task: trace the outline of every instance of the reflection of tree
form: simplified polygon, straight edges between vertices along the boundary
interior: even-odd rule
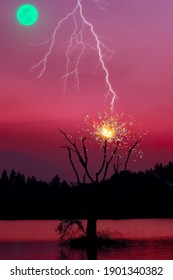
[[[61,260],[72,260],[76,259],[81,260],[86,260],[86,254],[85,250],[81,249],[83,250],[73,250],[75,249],[71,250],[69,247],[61,246],[60,246],[58,251],[59,255],[58,253],[58,258],[56,259]]]
[[[86,232],[83,225],[81,221],[74,219],[72,220],[63,220],[63,222],[60,222],[57,228],[58,233],[59,231],[60,236],[60,240],[62,240],[66,238],[67,236],[67,238],[71,238],[73,237],[71,233],[71,231],[74,225],[76,225],[78,233],[79,232],[83,232],[81,233],[86,234]]]

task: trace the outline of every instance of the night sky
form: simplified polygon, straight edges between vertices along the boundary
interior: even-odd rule
[[[32,26],[21,26],[16,18],[16,11],[19,6],[26,3],[21,0],[1,0],[0,32],[1,36],[0,53],[1,60],[0,67],[0,173],[5,168],[9,171],[13,168],[29,176],[34,175],[40,179],[50,180],[55,174],[59,174],[60,178],[69,181],[74,180],[75,176],[68,161],[67,151],[59,147],[65,144],[65,140],[56,128],[60,128],[77,138],[77,125],[82,125],[83,119],[86,114],[94,114],[105,111],[109,112],[111,99],[109,96],[105,101],[105,76],[101,66],[96,67],[98,63],[98,56],[95,50],[87,47],[79,67],[80,91],[76,90],[74,77],[69,78],[65,92],[63,92],[64,85],[62,77],[65,73],[66,61],[66,51],[73,28],[73,21],[70,20],[62,25],[57,34],[54,47],[47,63],[47,70],[40,79],[35,79],[39,73],[39,68],[29,73],[31,67],[40,61],[48,50],[49,44],[34,45],[45,41],[50,38],[59,20],[73,10],[76,4],[76,0],[46,0],[28,1],[39,10],[39,20]],[[127,115],[133,115],[144,131],[149,131],[148,135],[143,138],[142,148],[144,154],[143,158],[132,161],[129,167],[133,170],[144,170],[153,166],[158,162],[166,163],[173,158],[173,76],[173,35],[173,0],[107,0],[106,9],[99,9],[98,5],[91,0],[82,0],[84,14],[87,20],[93,24],[95,30],[102,42],[115,52],[111,60],[104,60],[109,71],[111,84],[118,97],[115,103],[114,111],[123,112]],[[85,35],[85,41],[94,44],[93,38],[88,30]],[[98,157],[94,156],[91,161],[93,165],[97,164]],[[93,153],[101,152],[93,145]]]

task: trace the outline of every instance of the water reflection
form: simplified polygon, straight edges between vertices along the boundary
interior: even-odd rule
[[[0,221],[0,260],[17,260],[70,260],[74,259],[78,260],[93,259],[121,260],[126,259],[132,260],[149,259],[164,259],[173,259],[173,219],[152,219],[144,220],[138,220],[98,221],[98,230],[104,230],[112,234],[113,238],[117,238],[117,231],[121,232],[119,243],[112,245],[109,247],[103,247],[96,250],[96,247],[91,250],[69,248],[71,246],[63,246],[59,243],[57,243],[57,235],[55,230],[57,226],[57,221]]]
[[[125,260],[155,260],[153,259],[162,260],[168,260],[168,259],[172,260],[173,258],[173,239],[169,239],[171,240],[149,240],[133,241],[129,242],[129,246],[125,248],[116,248],[118,249],[114,250],[111,248],[104,250],[104,252],[100,250],[99,253],[99,259],[105,259],[106,256],[110,259]]]
[[[0,244],[0,260],[11,260],[9,259],[18,260],[74,260],[80,260],[93,259],[93,255],[94,257],[96,252],[88,252],[83,249],[73,249],[68,246],[63,246],[54,242],[5,242]],[[128,245],[124,246],[106,248],[102,248],[97,250],[97,259],[104,260],[104,259],[111,260],[126,260],[124,259],[133,260],[157,259],[160,260],[168,259],[173,260],[173,239],[169,239],[167,240],[140,240],[128,241]]]

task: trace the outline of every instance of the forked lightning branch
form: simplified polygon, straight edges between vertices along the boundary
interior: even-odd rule
[[[91,48],[92,50],[97,52],[99,66],[101,67],[104,73],[106,89],[105,95],[111,97],[111,101],[110,108],[111,112],[113,112],[114,103],[116,98],[116,93],[113,88],[110,79],[109,71],[104,60],[112,58],[114,51],[111,51],[100,39],[96,32],[92,23],[88,21],[84,14],[82,3],[82,0],[76,0],[76,5],[72,11],[68,13],[65,17],[58,21],[57,25],[53,31],[53,33],[48,41],[48,49],[46,53],[42,59],[36,64],[32,67],[30,71],[33,71],[34,69],[38,69],[39,73],[36,78],[40,78],[43,75],[47,68],[47,63],[50,56],[55,45],[55,40],[58,35],[58,31],[63,28],[63,24],[69,20],[73,19],[73,28],[68,45],[66,51],[66,69],[65,73],[62,78],[64,82],[64,89],[65,91],[69,77],[74,76],[76,82],[75,86],[79,91],[79,83],[80,85],[79,76],[79,67],[81,60],[86,48]],[[94,45],[90,44],[91,43],[85,41],[84,36],[84,31],[88,28],[94,40]],[[104,9],[107,3],[105,1],[97,0],[92,0],[97,4],[100,9]],[[77,50],[77,58],[74,63],[71,59],[73,55]],[[79,18],[81,22],[79,25]]]

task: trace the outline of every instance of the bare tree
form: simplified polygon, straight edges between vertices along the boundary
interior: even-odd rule
[[[117,151],[119,143],[118,140],[115,147],[111,154],[110,158],[107,161],[107,140],[104,141],[103,150],[103,158],[100,169],[96,172],[95,173],[95,180],[92,176],[88,168],[88,155],[86,145],[86,136],[81,139],[82,144],[82,148],[83,154],[80,152],[75,140],[73,142],[71,139],[65,132],[59,129],[59,130],[64,136],[69,144],[70,145],[62,146],[62,147],[67,149],[68,151],[69,160],[70,162],[77,179],[78,184],[81,184],[79,174],[74,164],[72,157],[72,152],[76,155],[80,163],[83,168],[85,173],[83,177],[83,183],[87,182],[85,181],[87,176],[91,183],[93,183],[97,184],[101,182],[105,181],[110,164],[112,161]],[[102,176],[102,179],[99,178]]]
[[[95,179],[91,174],[88,167],[88,155],[86,146],[86,142],[87,138],[85,137],[81,138],[82,148],[82,152],[80,151],[76,141],[71,139],[65,132],[59,129],[59,130],[64,136],[67,141],[68,145],[62,147],[67,149],[70,163],[76,176],[78,184],[86,183],[86,176],[94,186],[93,191],[100,182],[104,182],[107,176],[108,170],[113,159],[117,152],[119,145],[119,141],[117,141],[115,147],[108,158],[108,148],[107,150],[108,141],[105,139],[103,143],[103,158],[99,170],[95,174]],[[89,243],[88,244],[89,247],[94,247],[96,242],[96,222],[97,220],[95,208],[96,202],[96,192],[94,192],[90,200],[90,208],[88,214],[86,232],[87,239]],[[73,160],[73,154],[75,154],[84,171],[83,182],[81,183],[80,177],[76,167]],[[125,163],[125,171],[127,170],[127,166],[132,152],[136,146],[140,141],[136,141],[129,149]],[[80,229],[82,229],[81,224],[73,220],[73,221],[67,223],[67,220],[63,229],[66,235],[67,230],[74,222],[78,225]],[[117,173],[121,165],[120,161],[120,157],[118,155],[116,167],[114,163],[114,169]],[[59,229],[61,230],[61,225]]]

